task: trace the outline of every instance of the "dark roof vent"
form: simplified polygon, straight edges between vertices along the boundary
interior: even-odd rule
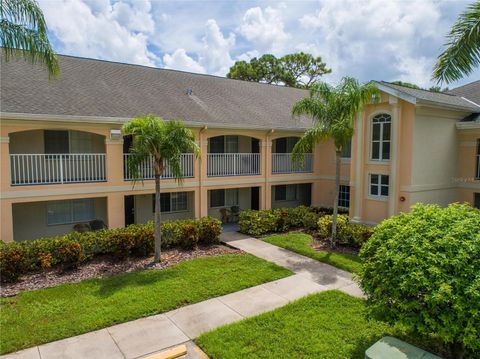
[[[186,90],[186,94],[189,96],[193,95],[193,89],[189,88]]]

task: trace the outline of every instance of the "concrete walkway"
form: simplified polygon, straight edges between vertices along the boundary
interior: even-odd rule
[[[211,329],[274,309],[306,295],[332,289],[338,289],[355,296],[362,296],[362,292],[352,280],[350,273],[264,242],[235,232],[224,232],[221,239],[234,247],[292,270],[296,274],[292,276],[184,307],[162,314],[136,320],[77,336],[46,344],[0,357],[4,359],[28,359],[93,358],[98,359],[139,358],[182,343],[193,346],[191,340]],[[190,358],[196,358],[194,353]]]

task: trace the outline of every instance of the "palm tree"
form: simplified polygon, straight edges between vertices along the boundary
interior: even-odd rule
[[[466,11],[461,14],[448,35],[448,48],[439,56],[433,71],[433,79],[439,82],[445,81],[447,83],[461,79],[464,75],[469,75],[474,69],[480,65],[480,0],[478,0],[468,6]]]
[[[22,57],[33,62],[39,61],[47,67],[50,76],[54,77],[59,74],[59,66],[57,57],[48,39],[46,23],[42,11],[35,0],[0,0],[0,39],[2,50],[5,54],[5,60],[8,61],[10,57]]]
[[[303,160],[303,154],[310,152],[315,144],[333,139],[336,153],[335,196],[333,207],[331,246],[335,248],[337,231],[336,226],[337,222],[341,156],[343,150],[349,143],[353,134],[354,128],[355,115],[368,103],[377,99],[379,93],[375,83],[361,85],[354,78],[344,77],[338,86],[334,87],[322,82],[316,84],[311,88],[309,97],[304,98],[295,104],[292,111],[293,116],[305,115],[313,119],[314,126],[306,131],[294,147],[293,152],[293,160]]]
[[[197,157],[199,153],[199,148],[195,141],[195,137],[192,131],[186,128],[180,120],[165,121],[160,117],[153,115],[144,115],[136,117],[123,125],[122,132],[126,135],[132,135],[131,156],[128,163],[128,168],[135,181],[141,179],[139,170],[140,166],[146,162],[152,161],[154,167],[155,183],[155,229],[154,233],[155,241],[155,262],[160,262],[161,248],[161,233],[160,224],[161,220],[160,207],[160,179],[167,162],[171,171],[177,181],[181,182],[183,177],[181,165],[181,157],[182,153],[193,152]]]

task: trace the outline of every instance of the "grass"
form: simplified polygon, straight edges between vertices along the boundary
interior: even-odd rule
[[[16,297],[0,299],[0,326],[1,330],[0,353],[5,353],[102,328],[115,324],[163,312],[186,305],[229,293],[291,275],[290,271],[271,263],[247,254],[200,258],[186,261],[164,270],[150,270],[119,275],[107,278],[88,280],[79,283],[61,285],[56,287],[20,293]]]
[[[364,315],[364,301],[347,295],[338,291],[328,291],[306,297],[270,312],[216,329],[200,336],[196,341],[211,359],[256,358],[330,358],[334,359],[345,358],[364,358],[366,349],[382,337],[388,335],[402,336],[386,324],[373,320],[367,320]]]
[[[361,259],[356,255],[314,250],[311,246],[313,239],[310,235],[302,233],[288,233],[290,234],[273,235],[260,238],[262,240],[269,243],[292,251],[311,258],[334,266],[347,271],[355,273],[359,271],[361,266]]]

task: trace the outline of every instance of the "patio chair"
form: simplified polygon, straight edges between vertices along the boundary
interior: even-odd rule
[[[91,231],[91,227],[90,227],[89,223],[78,223],[73,226],[73,230],[77,232],[82,233],[86,232]]]
[[[226,208],[222,208],[219,210],[221,215],[221,219],[222,223],[228,223],[229,221],[229,216],[228,209]]]
[[[109,228],[106,225],[103,220],[99,219],[96,219],[91,221],[90,220],[89,224],[92,231],[100,230]]]
[[[232,206],[230,210],[230,218],[232,222],[238,222],[239,218],[240,211],[240,207],[238,206]]]

